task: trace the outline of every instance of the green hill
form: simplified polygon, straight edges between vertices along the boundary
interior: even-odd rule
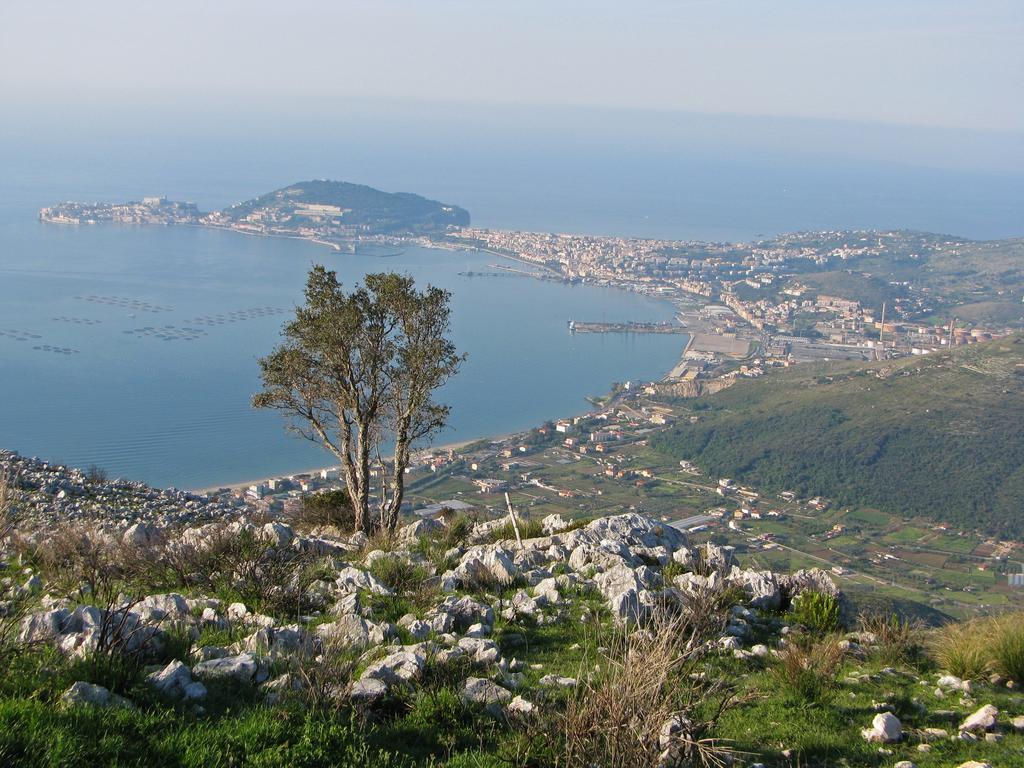
[[[1010,537],[1024,538],[1024,344],[1020,337],[1009,338],[931,355],[873,364],[831,363],[801,365],[760,380],[745,380],[720,393],[689,403],[694,419],[652,438],[655,448],[674,457],[691,460],[713,475],[730,477],[770,490],[791,490],[806,496],[823,495],[841,504],[875,507],[906,516],[921,516]]]
[[[222,217],[236,223],[256,215],[279,226],[303,227],[315,221],[319,224],[335,221],[338,227],[350,229],[361,234],[426,234],[443,231],[450,226],[467,226],[470,221],[469,213],[460,207],[439,202],[411,193],[388,193],[368,186],[339,181],[316,180],[300,182],[230,207],[221,212]],[[340,213],[326,212],[320,217],[315,217],[308,206],[328,206],[340,209]]]

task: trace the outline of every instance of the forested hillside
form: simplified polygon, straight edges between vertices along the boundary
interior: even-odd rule
[[[798,366],[763,379],[741,381],[732,388],[689,404],[695,419],[666,431],[651,441],[657,449],[679,459],[689,459],[713,475],[730,477],[771,490],[792,490],[804,495],[823,495],[843,505],[866,505],[909,516],[918,515],[1016,538],[1024,536],[1024,349],[1020,336],[927,356],[867,365],[830,363]]]

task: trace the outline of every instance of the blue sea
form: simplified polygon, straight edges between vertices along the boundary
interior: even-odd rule
[[[467,125],[438,118],[400,121],[372,113],[335,122],[270,120],[261,123],[142,119],[110,123],[91,115],[65,123],[0,122],[0,446],[79,466],[93,465],[159,486],[206,487],[331,464],[331,456],[284,431],[280,415],[250,409],[249,398],[258,388],[257,358],[274,348],[282,324],[300,300],[305,274],[313,263],[327,264],[350,286],[369,271],[397,270],[452,291],[455,342],[469,357],[462,371],[439,395],[454,411],[441,443],[515,431],[588,408],[585,396],[604,393],[614,381],[657,378],[676,364],[685,336],[569,335],[567,320],[665,320],[674,314],[668,304],[626,292],[513,277],[470,277],[460,272],[493,272],[494,256],[407,247],[341,255],[316,244],[192,228],[46,225],[36,221],[37,208],[65,200],[126,200],[154,194],[194,202],[209,211],[309,177],[352,180],[392,191],[414,191],[468,208],[477,225],[543,231],[582,232],[693,239],[746,240],[805,228],[906,227],[988,239],[1023,234],[1024,183],[1020,174],[973,170],[939,170],[880,161],[764,152],[757,147],[713,143],[662,127],[655,142],[624,127],[589,138],[546,130],[541,120],[499,131],[486,119]]]

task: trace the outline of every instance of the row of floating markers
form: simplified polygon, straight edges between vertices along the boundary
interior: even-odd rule
[[[31,332],[12,329],[0,330],[0,336],[8,337],[17,341],[40,340],[42,336]],[[48,344],[32,346],[33,350],[69,355],[74,354],[78,354],[79,350],[74,349],[67,347],[59,347]]]
[[[174,306],[156,304],[128,297],[112,296],[99,296],[90,294],[75,296],[74,299],[139,311],[156,313],[163,312],[170,312],[174,310]]]
[[[26,331],[14,329],[7,329],[5,330],[0,330],[0,336],[6,336],[14,339],[18,341],[36,340],[42,338],[41,335]]]
[[[203,336],[208,335],[206,331],[197,328],[185,327],[180,328],[174,326],[169,325],[161,327],[155,327],[149,326],[141,328],[122,331],[124,334],[145,337],[157,338],[166,341],[182,340],[189,341],[196,340]]]
[[[211,326],[248,320],[284,314],[290,310],[277,307],[258,307],[192,318],[186,322],[193,324]]]
[[[52,318],[52,321],[88,325],[93,325],[102,323],[102,321],[94,318],[85,318],[61,316],[59,317]]]

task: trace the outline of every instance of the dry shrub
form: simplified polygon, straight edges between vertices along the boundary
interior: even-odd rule
[[[339,639],[324,640],[320,653],[313,659],[296,665],[293,673],[299,684],[299,695],[309,709],[339,709],[349,702],[349,691],[360,654],[359,649],[355,649]]]
[[[885,663],[891,665],[917,661],[921,653],[922,633],[922,622],[913,619],[900,617],[893,613],[872,612],[861,614],[858,620],[861,631],[874,635],[880,659]]]
[[[104,599],[113,591],[116,595],[118,583],[125,579],[127,575],[123,562],[114,552],[120,548],[118,544],[86,524],[78,523],[58,526],[34,546],[31,554],[46,577],[48,588],[59,596],[86,603],[94,603],[98,599]]]
[[[843,662],[844,653],[835,637],[816,640],[810,636],[793,636],[781,650],[772,670],[772,676],[779,687],[796,699],[821,703],[829,700],[837,687],[837,677]]]
[[[17,494],[13,480],[5,473],[0,472],[0,546],[4,545],[8,538],[15,533],[19,522],[19,516],[17,507],[15,503]]]
[[[958,677],[965,679],[979,678],[984,675],[989,666],[988,647],[992,639],[985,634],[984,619],[975,621],[951,623],[934,630],[928,637],[926,645],[929,653],[940,668]]]
[[[736,702],[733,690],[720,678],[708,676],[699,666],[708,637],[684,615],[662,612],[643,629],[632,631],[620,627],[607,644],[609,649],[602,654],[596,674],[581,679],[561,718],[566,768],[590,768],[594,766],[645,767],[656,765],[666,745],[658,742],[664,725],[675,717],[682,726],[671,745],[683,763],[695,765],[724,765],[732,752],[724,745],[708,735],[722,714]]]

